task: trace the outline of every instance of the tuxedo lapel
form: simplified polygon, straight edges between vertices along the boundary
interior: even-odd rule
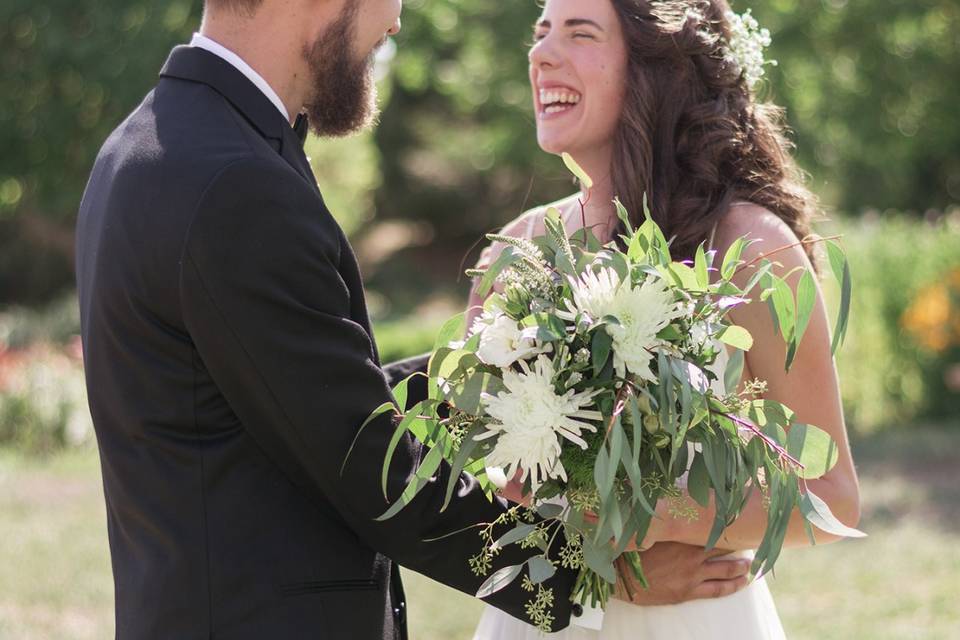
[[[316,189],[316,181],[303,153],[302,144],[291,126],[266,95],[238,69],[217,55],[198,47],[178,46],[172,52],[160,73],[161,77],[173,78],[206,84],[223,96],[271,145],[291,167]]]

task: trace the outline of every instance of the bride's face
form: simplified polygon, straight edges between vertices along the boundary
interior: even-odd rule
[[[627,63],[627,50],[617,14],[609,0],[548,0],[535,28],[534,43],[529,55],[529,70],[537,121],[538,140],[541,148],[550,153],[592,154],[611,145],[622,110]]]

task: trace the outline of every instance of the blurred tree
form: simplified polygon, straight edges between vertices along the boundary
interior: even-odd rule
[[[325,189],[377,189],[372,199],[344,193],[337,214],[363,234],[373,209],[381,220],[425,220],[445,243],[431,252],[439,271],[448,275],[469,244],[529,206],[569,192],[573,187],[557,161],[536,147],[525,51],[539,9],[536,0],[408,0],[392,72],[384,84],[385,108],[378,131],[355,145],[314,143],[314,163]],[[854,214],[866,208],[924,210],[960,201],[960,121],[955,117],[960,73],[960,7],[955,0],[756,0],[753,10],[775,36],[770,54],[781,66],[769,69],[768,95],[788,108],[788,120],[796,132],[799,158],[827,203]],[[136,104],[153,83],[169,47],[188,38],[199,18],[201,0],[5,0],[0,6],[0,258],[0,301],[39,301],[70,282],[73,219],[90,166],[103,139]],[[424,273],[420,269],[384,268],[374,277],[410,278]]]
[[[0,150],[0,254],[0,302],[13,300],[26,301],[42,299],[71,281],[74,216],[92,163],[103,140],[155,82],[168,48],[187,39],[199,19],[200,0],[89,0],[80,2],[65,0],[5,0],[0,6]],[[36,261],[38,250],[45,258]]]
[[[781,63],[770,71],[773,100],[787,108],[788,120],[795,130],[800,162],[813,174],[826,202],[854,215],[868,208],[916,211],[944,208],[960,200],[960,121],[957,117],[960,90],[960,4],[957,0],[767,0],[753,3],[735,2],[738,12],[753,4],[758,19],[774,33],[771,55]]]

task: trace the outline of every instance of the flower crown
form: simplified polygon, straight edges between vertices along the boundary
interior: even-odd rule
[[[765,28],[761,29],[758,22],[751,14],[751,10],[747,9],[745,13],[739,15],[729,10],[725,16],[730,23],[731,33],[726,54],[727,60],[736,65],[742,72],[749,88],[753,89],[764,74],[764,66],[768,64],[776,66],[777,60],[764,60],[764,49],[770,46],[772,41],[769,30]]]

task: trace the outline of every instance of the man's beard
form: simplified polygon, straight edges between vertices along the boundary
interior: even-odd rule
[[[305,47],[304,52],[312,78],[313,94],[304,106],[308,116],[311,128],[318,136],[337,137],[344,136],[364,130],[374,124],[379,114],[377,103],[377,94],[372,72],[376,48],[364,59],[357,61],[352,58],[352,51],[358,3],[349,3],[342,14],[311,47]]]

